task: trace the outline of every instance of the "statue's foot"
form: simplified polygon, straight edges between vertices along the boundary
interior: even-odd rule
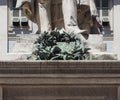
[[[82,30],[75,26],[71,26],[73,27],[69,27],[68,30],[67,28],[68,32],[77,34],[86,32],[86,30]]]
[[[88,31],[86,30],[82,30],[78,29],[80,30],[75,30],[75,32],[73,33],[78,34],[82,34],[83,37],[87,40],[89,36]]]
[[[80,34],[82,34],[85,39],[89,39],[88,38],[89,35],[87,30],[82,30],[78,28],[80,27],[75,26],[71,26],[67,29],[69,33],[73,33],[77,35]]]
[[[73,27],[73,29],[72,33],[76,34],[77,37],[80,38],[82,43],[87,44],[88,44],[87,41],[87,40],[89,36],[88,31],[86,30],[82,30],[76,27]]]
[[[82,33],[86,32],[86,30],[74,29],[74,31],[72,31],[76,34],[82,34]]]

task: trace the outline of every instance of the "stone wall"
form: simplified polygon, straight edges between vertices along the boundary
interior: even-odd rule
[[[8,18],[7,13],[7,0],[0,0],[0,53],[2,53],[6,54],[7,52],[7,16]]]
[[[120,24],[119,26],[120,20],[119,18],[120,14],[120,1],[118,0],[114,0],[114,52],[117,53],[119,61],[120,59]]]
[[[41,62],[0,62],[0,100],[119,100],[120,98],[120,66],[119,68],[120,62],[113,61],[115,62],[95,62],[65,61],[57,61],[51,62],[53,61],[46,62],[48,61],[43,61]]]

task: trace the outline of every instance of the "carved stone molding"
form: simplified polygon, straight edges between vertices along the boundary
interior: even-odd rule
[[[119,95],[120,79],[120,62],[116,61],[111,61],[113,62],[107,61],[108,62],[100,61],[102,62],[94,61],[89,62],[87,61],[36,61],[32,62],[28,61],[19,61],[15,62],[0,62],[0,87],[1,85],[0,91],[0,95],[2,95],[2,99],[1,97],[0,100],[119,100],[120,94]]]

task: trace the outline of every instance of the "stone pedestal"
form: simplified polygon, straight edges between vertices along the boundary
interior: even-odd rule
[[[117,55],[113,53],[108,53],[107,50],[107,43],[106,45],[103,41],[103,35],[101,34],[90,34],[89,37],[88,41],[88,45],[91,50],[90,51],[90,60],[117,60]]]
[[[92,49],[89,51],[94,52],[105,52],[107,47],[105,43],[103,41],[103,35],[101,34],[90,34],[88,40],[89,49],[90,48]]]
[[[90,59],[93,60],[117,60],[117,55],[113,53],[101,52],[91,52],[90,55]]]
[[[108,62],[94,62],[70,61],[72,62],[64,61],[53,61],[55,62],[49,61],[50,62],[44,61],[40,61],[42,62],[0,62],[0,100],[119,100],[120,94],[120,66],[119,68],[120,62]]]
[[[25,35],[20,35],[18,36],[16,44],[15,44],[13,49],[13,53],[19,53],[17,54],[22,53],[27,53],[32,54],[33,50],[34,52],[34,47],[35,47],[34,43],[36,40],[37,37],[38,39],[38,35],[33,34],[29,35],[31,34],[26,35],[24,34]]]
[[[90,49],[91,47],[90,54],[90,60],[117,60],[117,55],[113,53],[107,53],[106,50],[107,46],[106,45],[103,41],[103,35],[99,34],[91,34],[93,35],[89,35],[88,43],[89,47]],[[39,35],[19,35],[18,40],[17,38],[17,43],[15,45],[13,49],[13,53],[15,53],[19,55],[17,59],[18,61],[18,59],[20,60],[24,60],[29,56],[31,55],[35,48],[35,47],[34,43],[36,39],[38,36]],[[21,56],[18,54],[22,54]]]

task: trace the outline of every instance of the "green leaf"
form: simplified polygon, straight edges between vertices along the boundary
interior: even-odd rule
[[[84,60],[89,59],[89,52],[90,48],[86,47],[82,42],[81,44],[81,41],[76,34],[72,33],[68,33],[66,32],[60,33],[60,29],[59,31],[57,28],[52,31],[50,32],[45,32],[41,33],[39,37],[36,40],[34,44],[36,45],[35,50],[32,54],[33,56],[34,54],[35,59],[38,60]],[[62,43],[59,43],[60,42]]]

